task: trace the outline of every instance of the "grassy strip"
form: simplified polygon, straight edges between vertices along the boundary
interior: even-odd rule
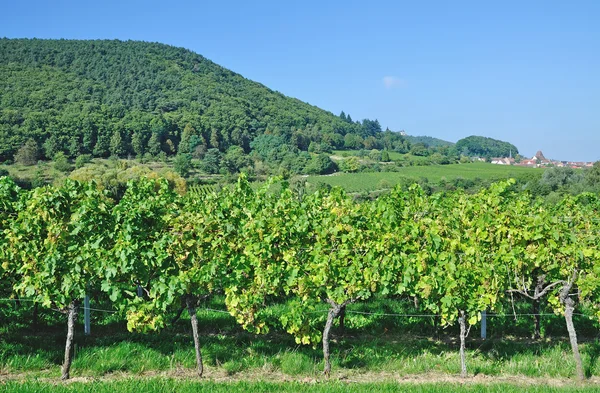
[[[151,379],[136,379],[113,381],[76,382],[67,384],[53,384],[35,381],[19,382],[9,382],[4,385],[0,384],[0,392],[23,393],[53,392],[58,393],[76,393],[83,392],[104,393],[175,392],[179,393],[204,392],[216,393],[225,392],[241,392],[245,393],[264,392],[291,392],[326,393],[393,392],[420,393],[439,392],[456,393],[496,392],[500,393],[527,392],[533,393],[540,392],[586,392],[599,391],[596,386],[577,386],[557,387],[544,385],[538,386],[529,386],[506,384],[433,384],[427,383],[423,384],[375,383],[347,383],[337,382],[315,383],[305,383],[291,382],[285,383],[253,382],[220,383],[200,381],[189,381],[159,378]]]
[[[334,344],[333,363],[335,373],[365,373],[384,374],[393,377],[401,375],[422,375],[430,373],[452,376],[458,375],[460,363],[456,344],[419,338],[400,340],[396,337],[367,337],[363,335],[359,338],[338,338]],[[195,362],[193,346],[189,337],[182,335],[160,335],[138,337],[136,341],[79,343],[71,374],[76,377],[99,377],[117,372],[131,375],[147,372],[174,372],[193,369]],[[235,337],[213,336],[203,337],[203,354],[209,377],[218,374],[231,376],[247,372],[266,376],[275,373],[296,377],[315,377],[321,374],[322,358],[318,348],[289,346],[277,341],[248,335]],[[471,341],[468,350],[467,361],[470,374],[505,377],[521,376],[571,378],[574,374],[574,365],[568,342],[517,342],[493,340],[489,341]],[[56,349],[37,352],[28,350],[21,354],[17,353],[17,348],[5,347],[1,367],[2,372],[12,374],[59,376],[61,350],[57,344]],[[598,375],[600,344],[596,341],[582,344],[581,348],[587,376]]]
[[[344,332],[334,325],[332,355],[334,373],[380,373],[392,377],[433,373],[452,376],[459,374],[458,333],[456,326],[442,329],[434,324],[434,318],[385,316],[384,313],[422,313],[409,301],[374,299],[369,302],[352,305],[348,312]],[[192,370],[196,362],[188,319],[186,315],[176,325],[157,333],[141,334],[127,332],[121,321],[112,314],[95,313],[94,317],[107,317],[106,321],[99,320],[93,325],[91,338],[82,335],[83,326],[78,324],[72,373],[74,377],[99,377],[115,373],[133,375],[149,372],[175,373],[181,370]],[[199,309],[200,339],[208,378],[218,374],[238,377],[247,372],[262,375],[281,374],[299,378],[320,376],[322,369],[321,347],[298,346],[291,336],[274,327],[272,333],[258,336],[243,331],[229,314]],[[573,376],[574,364],[562,318],[554,315],[542,317],[542,332],[547,339],[533,341],[527,338],[531,333],[533,319],[528,316],[519,317],[517,321],[512,318],[488,318],[488,340],[479,339],[476,325],[467,343],[468,370],[471,375],[569,378]],[[5,314],[9,325],[0,328],[0,374],[58,377],[64,352],[65,325],[63,316],[50,311],[44,313],[53,324],[36,329],[29,328],[30,316],[24,304],[19,310],[22,314]],[[576,322],[582,344],[581,349],[587,376],[600,375],[600,341],[594,338],[598,331],[598,323],[579,315]],[[273,327],[284,305],[273,307]],[[223,309],[222,299],[217,299],[205,307]],[[516,303],[516,311],[526,313],[531,305]],[[316,325],[323,327],[326,309]],[[360,314],[370,311],[377,314]]]

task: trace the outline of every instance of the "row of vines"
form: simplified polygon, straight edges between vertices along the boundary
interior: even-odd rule
[[[440,316],[442,325],[460,324],[462,375],[466,375],[465,340],[469,327],[477,323],[483,310],[494,310],[504,298],[518,294],[535,302],[544,302],[556,313],[564,316],[580,379],[584,377],[572,315],[580,303],[600,305],[600,257],[598,241],[600,198],[592,193],[566,198],[554,206],[546,206],[527,193],[516,191],[512,181],[498,183],[475,194],[455,193],[425,195],[417,185],[405,190],[398,188],[374,201],[358,203],[338,189],[306,195],[294,191],[285,183],[253,189],[242,176],[235,186],[209,193],[177,195],[164,180],[143,179],[130,183],[123,197],[117,202],[94,184],[67,180],[61,187],[48,186],[28,191],[21,190],[8,178],[0,178],[0,290],[8,296],[29,298],[42,306],[63,310],[68,324],[62,379],[69,379],[75,322],[80,302],[89,291],[102,292],[126,318],[129,330],[155,330],[164,327],[166,311],[174,305],[185,303],[191,321],[199,376],[203,368],[196,308],[200,299],[223,292],[228,311],[245,330],[264,334],[271,328],[265,306],[285,301],[286,306],[277,323],[301,344],[322,344],[325,375],[330,374],[330,334],[334,320],[344,314],[346,305],[376,297],[412,296],[430,312]],[[325,326],[317,326],[316,308],[328,306]]]

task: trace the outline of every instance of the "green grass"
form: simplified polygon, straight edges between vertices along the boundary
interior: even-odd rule
[[[247,393],[263,392],[267,393],[288,392],[329,393],[357,393],[370,392],[390,393],[394,392],[419,393],[443,392],[452,393],[475,393],[482,392],[505,393],[527,392],[531,393],[546,392],[562,392],[569,393],[598,391],[597,387],[589,385],[585,386],[571,386],[555,387],[546,385],[532,386],[513,384],[466,384],[452,383],[434,384],[430,383],[414,384],[389,382],[377,383],[328,382],[312,383],[287,382],[283,383],[265,382],[260,381],[250,382],[221,382],[178,380],[162,378],[135,379],[112,381],[106,381],[78,382],[66,384],[56,384],[34,381],[0,383],[0,392],[21,393],[47,392],[66,393],[92,392],[97,393],[149,393],[160,392],[195,393],[199,392],[222,393],[234,393],[238,392]]]
[[[332,154],[339,157],[344,157],[359,156],[361,150],[332,150]],[[416,157],[409,154],[405,154],[392,151],[388,151],[389,156],[392,161],[404,160],[408,157]],[[367,150],[363,150],[368,154],[371,151]]]
[[[344,375],[395,378],[402,376],[420,376],[432,374],[453,377],[459,374],[458,331],[456,326],[441,328],[433,317],[399,317],[388,314],[424,313],[406,298],[393,300],[376,298],[367,302],[349,305],[344,332],[335,323],[331,347],[334,378]],[[277,327],[278,317],[287,305],[281,304],[268,308],[271,334],[259,336],[243,331],[229,314],[203,310],[204,307],[223,309],[223,298],[215,298],[199,309],[200,336],[207,377],[219,376],[244,380],[249,375],[271,379],[276,376],[299,380],[307,378],[321,378],[323,366],[321,347],[296,345],[293,338]],[[81,324],[77,325],[72,377],[106,378],[112,375],[136,376],[148,373],[164,373],[171,376],[176,375],[182,370],[191,375],[195,366],[195,358],[189,323],[186,318],[158,333],[141,334],[127,333],[123,322],[109,314],[102,320],[104,314],[93,313],[92,337],[83,337]],[[573,378],[575,367],[562,318],[552,314],[542,318],[542,330],[546,339],[534,341],[530,340],[532,317],[519,317],[516,322],[510,315],[511,307],[504,315],[488,317],[488,340],[478,338],[478,326],[474,326],[467,342],[467,364],[470,375],[510,378],[514,377],[549,378]],[[13,309],[11,318],[1,318],[0,351],[0,381],[3,375],[58,379],[64,351],[65,329],[64,316],[50,311],[40,311],[41,327],[35,330],[28,327],[32,314],[23,304],[17,314]],[[585,371],[588,376],[600,375],[600,342],[597,338],[598,322],[577,314],[575,322],[580,340]],[[518,301],[514,306],[517,313],[527,313],[532,305]],[[326,305],[315,321],[315,327],[322,329],[326,314]],[[584,306],[577,311],[589,314]],[[98,308],[109,308],[99,303]]]
[[[491,181],[512,178],[522,178],[541,173],[542,169],[513,166],[504,166],[485,163],[470,163],[466,164],[436,165],[408,167],[401,168],[396,172],[343,173],[327,176],[308,176],[308,183],[315,185],[321,182],[344,188],[347,192],[356,192],[380,189],[384,185],[391,187],[399,183],[405,183],[410,180],[419,180],[424,178],[433,183],[438,183],[442,180],[451,181],[458,178],[473,180],[482,180]]]

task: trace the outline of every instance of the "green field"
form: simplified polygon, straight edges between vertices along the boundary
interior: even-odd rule
[[[418,166],[401,168],[396,172],[341,173],[323,176],[308,176],[308,183],[315,185],[321,182],[344,188],[347,192],[357,192],[367,190],[373,190],[391,187],[399,183],[426,178],[430,183],[438,183],[443,179],[450,181],[459,178],[471,180],[478,180],[491,181],[512,178],[524,178],[541,174],[544,169],[513,166],[505,166],[486,163],[470,163],[464,164]]]
[[[333,150],[332,153],[335,156],[340,157],[344,157],[359,156],[360,150]],[[388,151],[389,156],[392,161],[402,160],[406,159],[407,156],[412,156],[410,154],[406,154],[400,153],[393,151]]]

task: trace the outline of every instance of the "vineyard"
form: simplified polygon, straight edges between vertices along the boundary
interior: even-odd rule
[[[541,309],[559,316],[567,329],[576,378],[585,380],[587,368],[580,353],[576,327],[579,320],[597,320],[600,315],[600,251],[598,243],[600,198],[595,194],[568,196],[555,205],[548,205],[515,187],[514,181],[499,182],[474,194],[451,192],[427,195],[416,184],[405,190],[398,187],[374,201],[357,202],[340,189],[304,194],[281,182],[281,187],[271,187],[274,179],[255,190],[242,175],[235,186],[215,190],[201,187],[185,195],[178,195],[165,180],[144,178],[129,183],[123,197],[117,200],[94,184],[68,180],[60,187],[47,186],[24,192],[8,178],[0,178],[0,297],[34,304],[38,308],[59,311],[67,328],[61,379],[70,379],[73,361],[75,324],[86,295],[111,306],[130,331],[140,334],[167,328],[174,309],[188,312],[194,346],[195,375],[204,376],[203,344],[216,339],[204,336],[197,309],[213,299],[223,299],[224,306],[240,327],[254,335],[284,330],[298,345],[321,346],[323,374],[332,374],[332,355],[338,343],[331,340],[332,331],[351,321],[351,329],[360,330],[360,324],[350,318],[350,310],[359,314],[361,306],[388,303],[392,313],[411,315],[409,305],[430,318],[428,323],[440,329],[450,328],[457,332],[459,372],[463,377],[468,375],[466,342],[473,327],[481,323],[482,314],[528,312],[535,317],[529,333],[539,339]],[[365,329],[378,329],[364,322]]]
[[[510,178],[525,179],[541,175],[543,171],[537,168],[531,168],[515,166],[505,166],[486,163],[472,163],[466,164],[435,165],[404,167],[394,172],[339,173],[334,175],[312,176],[307,177],[310,184],[326,183],[332,186],[341,187],[348,192],[357,192],[387,188],[400,184],[411,184],[418,180],[425,179],[430,183],[434,184],[442,181],[451,182],[457,179],[473,181],[496,181]]]

